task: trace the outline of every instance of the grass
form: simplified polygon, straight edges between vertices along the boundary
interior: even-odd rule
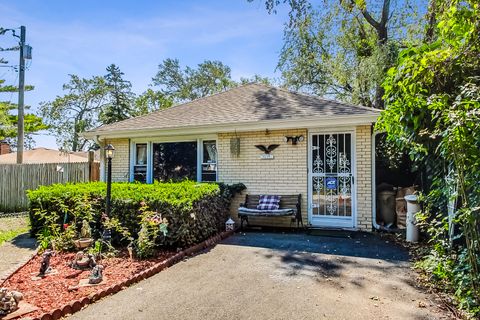
[[[29,227],[28,218],[26,217],[9,217],[7,218],[0,218],[0,245],[7,241],[9,241],[13,239],[17,236],[28,231]]]

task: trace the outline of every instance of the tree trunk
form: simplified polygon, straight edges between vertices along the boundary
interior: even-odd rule
[[[435,29],[437,22],[436,16],[438,8],[437,7],[437,1],[435,0],[430,0],[430,3],[428,9],[427,15],[428,23],[425,36],[425,42],[430,43],[434,42],[435,34]]]

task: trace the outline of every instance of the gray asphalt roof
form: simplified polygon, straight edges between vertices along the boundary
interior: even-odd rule
[[[155,129],[163,129],[194,126],[216,125],[221,124],[276,120],[301,120],[305,118],[332,116],[365,115],[378,115],[380,110],[339,102],[305,94],[295,93],[284,89],[258,84],[249,84],[236,87],[224,92],[216,94],[145,115],[102,126],[90,131],[98,133],[122,130]]]

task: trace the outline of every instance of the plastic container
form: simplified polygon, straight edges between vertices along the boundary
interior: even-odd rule
[[[418,242],[419,236],[419,230],[416,224],[416,214],[421,210],[418,201],[418,197],[415,195],[408,195],[403,198],[407,201],[407,210],[406,233],[406,242]]]
[[[380,221],[383,221],[384,225],[388,227],[393,225],[396,221],[395,208],[396,210],[396,202],[395,198],[396,192],[394,191],[386,191],[388,190],[379,192],[378,198],[379,218]]]

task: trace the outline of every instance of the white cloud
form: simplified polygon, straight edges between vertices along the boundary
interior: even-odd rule
[[[80,14],[75,15],[75,20],[69,20],[63,15],[47,19],[32,12],[21,12],[15,8],[15,4],[5,4],[0,4],[2,15],[2,24],[16,26],[22,24],[27,26],[27,39],[33,48],[33,58],[31,67],[27,73],[27,82],[36,86],[35,90],[27,94],[26,101],[34,107],[40,102],[54,99],[56,95],[62,94],[62,84],[68,80],[68,74],[76,74],[83,77],[104,74],[106,66],[112,63],[118,64],[138,93],[146,89],[157,69],[157,65],[166,57],[179,58],[182,64],[195,65],[206,59],[217,59],[232,67],[232,74],[237,80],[241,76],[247,77],[257,73],[265,75],[272,75],[277,61],[277,53],[280,48],[283,27],[282,16],[268,15],[263,7],[247,4],[242,6],[242,10],[232,10],[220,9],[216,6],[188,6],[176,12],[145,12],[142,17],[134,17],[128,12],[124,12],[114,18],[105,20],[89,18],[82,19]]]

